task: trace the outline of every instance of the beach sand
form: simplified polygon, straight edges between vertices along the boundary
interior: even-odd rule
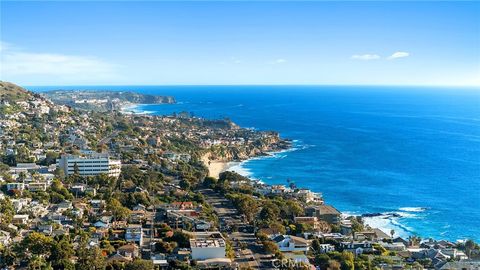
[[[207,163],[206,164],[209,170],[209,176],[217,178],[219,177],[219,174],[227,170],[232,165],[228,162],[214,161],[209,161],[211,162]]]
[[[238,162],[230,162],[214,160],[209,160],[205,155],[202,159],[202,160],[205,165],[208,168],[209,172],[208,176],[214,177],[218,179],[220,173],[227,171],[230,168],[238,164]]]

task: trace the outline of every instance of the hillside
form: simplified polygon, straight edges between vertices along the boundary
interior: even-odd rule
[[[23,88],[19,86],[9,82],[0,81],[0,100],[10,102],[14,102],[28,99],[32,96],[31,92],[30,92]]]

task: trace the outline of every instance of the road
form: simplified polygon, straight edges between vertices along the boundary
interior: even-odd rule
[[[215,192],[211,189],[201,189],[197,191],[204,195],[206,201],[214,208],[219,220],[219,230],[222,232],[226,232],[228,236],[228,240],[232,243],[236,254],[234,262],[239,264],[240,267],[248,267],[251,269],[272,269],[269,260],[269,255],[265,254],[262,245],[258,243],[254,233],[244,232],[233,232],[231,229],[239,225],[244,225],[242,218],[231,202],[226,199],[220,194]]]

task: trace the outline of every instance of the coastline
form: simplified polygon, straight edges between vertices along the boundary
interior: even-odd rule
[[[151,105],[149,104],[131,103],[127,103],[123,105],[122,105],[120,109],[120,112],[124,114],[128,114],[145,115],[152,114],[156,111],[150,111],[140,110],[141,107],[147,105]]]
[[[392,212],[384,213],[380,213],[368,217],[369,213],[354,213],[347,211],[340,211],[343,217],[347,217],[351,216],[362,217],[365,226],[368,226],[372,228],[377,228],[388,234],[392,229],[395,230],[395,237],[400,237],[407,238],[413,235],[417,235],[412,229],[400,223],[399,220],[409,214],[413,215],[414,214],[409,212],[422,212],[417,210],[408,211],[400,207],[401,214],[396,213],[399,216],[392,216]],[[248,163],[253,161],[274,158],[281,158],[280,154],[300,150],[306,148],[296,141],[290,148],[278,151],[268,152],[268,156],[260,156],[254,157],[238,162],[223,162],[226,164],[222,171],[232,171],[246,177],[250,178],[252,182],[256,182],[268,185],[273,185],[262,179],[253,177],[252,172],[250,169],[243,167]],[[320,192],[322,191],[317,191],[306,188],[313,192]],[[235,164],[228,164],[233,163]]]

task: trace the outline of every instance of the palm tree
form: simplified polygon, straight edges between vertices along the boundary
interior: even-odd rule
[[[393,239],[395,233],[394,229],[391,229],[390,234]]]

